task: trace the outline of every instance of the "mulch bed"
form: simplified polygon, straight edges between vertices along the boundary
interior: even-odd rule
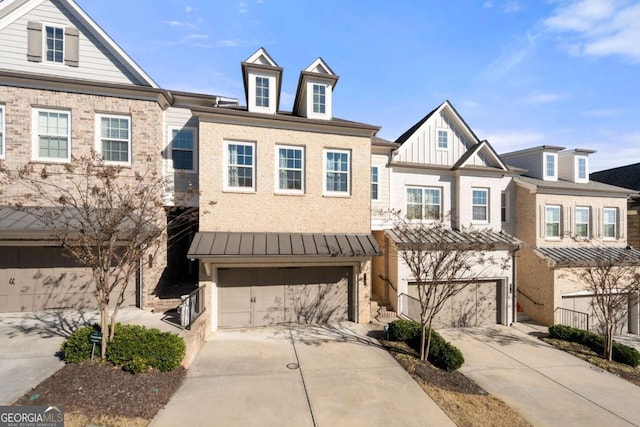
[[[80,364],[68,364],[15,402],[14,405],[63,405],[66,413],[78,412],[90,417],[97,416],[117,416],[150,419],[164,406],[182,383],[186,375],[186,371],[182,366],[170,372],[163,372],[154,369],[134,375],[108,363],[95,363],[88,362]]]

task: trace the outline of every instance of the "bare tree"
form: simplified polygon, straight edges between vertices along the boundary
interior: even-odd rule
[[[574,270],[577,279],[584,283],[587,289],[593,296],[591,303],[592,310],[600,325],[604,338],[604,356],[607,360],[612,361],[613,336],[616,326],[627,313],[630,295],[637,295],[640,288],[640,254],[636,251],[629,247],[623,248],[615,248],[603,246],[584,248],[591,253],[590,258],[595,261],[586,266]]]
[[[407,266],[417,289],[420,306],[420,320],[422,332],[420,357],[424,361],[429,353],[431,342],[431,332],[433,321],[449,301],[466,287],[475,284],[485,276],[487,271],[492,268],[508,269],[509,257],[495,257],[490,253],[495,246],[488,237],[486,230],[468,228],[460,230],[452,230],[442,221],[425,222],[408,220],[394,213],[394,232],[397,238],[397,247],[400,258]]]
[[[5,197],[11,207],[28,213],[37,219],[50,232],[51,236],[65,252],[81,265],[90,268],[95,286],[95,295],[100,312],[100,324],[103,335],[100,356],[105,357],[108,340],[112,340],[118,311],[124,300],[127,287],[141,266],[143,256],[154,255],[166,238],[167,214],[162,197],[167,187],[167,183],[151,158],[141,159],[135,169],[109,165],[93,152],[90,156],[74,157],[69,163],[62,165],[37,165],[32,163],[13,169],[0,165],[0,180],[9,189]],[[174,221],[184,220],[185,216],[197,214],[195,209],[183,209],[181,215],[172,216]],[[174,205],[180,206],[181,202],[174,199]],[[194,196],[184,194],[184,200]],[[109,309],[114,310],[109,317]]]

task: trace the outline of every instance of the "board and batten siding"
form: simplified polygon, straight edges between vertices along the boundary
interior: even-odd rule
[[[129,72],[106,48],[102,48],[99,40],[78,20],[72,14],[63,12],[63,6],[57,7],[57,1],[43,3],[15,21],[0,31],[0,68],[8,69],[15,71],[39,74],[46,74],[51,76],[125,84],[146,85]],[[76,27],[79,31],[79,62],[78,67],[72,67],[61,64],[42,62],[32,62],[27,60],[27,28],[28,22],[37,22],[51,25]]]
[[[163,148],[163,170],[166,175],[173,184],[175,192],[179,193],[187,191],[189,188],[193,189],[197,189],[199,184],[198,175],[199,142],[198,121],[196,117],[191,114],[191,110],[187,108],[181,108],[171,107],[164,111]],[[181,128],[183,127],[194,128],[196,131],[194,145],[196,152],[195,166],[196,172],[173,171],[170,159],[171,153],[171,141],[172,137],[171,130],[174,128]]]
[[[394,161],[434,165],[451,166],[471,147],[470,142],[451,121],[444,114],[439,113],[430,118],[406,141],[398,149]],[[445,150],[437,148],[437,130],[444,129],[449,131],[449,148]]]

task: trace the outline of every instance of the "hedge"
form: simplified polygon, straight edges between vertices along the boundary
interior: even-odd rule
[[[589,331],[570,327],[565,325],[554,325],[549,327],[549,331],[550,337],[567,341],[579,343],[588,347],[595,352],[600,354],[604,353],[604,337]],[[640,352],[634,348],[620,343],[614,340],[612,347],[612,360],[635,367],[640,365]]]
[[[184,340],[179,336],[153,328],[150,329],[139,325],[125,325],[117,323],[115,328],[114,339],[107,345],[106,360],[132,373],[144,371],[152,367],[162,371],[169,371],[180,365],[186,351]],[[92,346],[89,342],[89,332],[101,330],[98,325],[92,325],[79,328],[63,343],[62,347],[65,363],[79,363],[90,359]],[[96,345],[96,351],[99,356],[99,345]]]

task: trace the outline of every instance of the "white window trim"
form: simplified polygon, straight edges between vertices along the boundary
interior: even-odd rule
[[[323,195],[327,196],[338,197],[350,197],[351,193],[351,174],[352,166],[351,151],[342,149],[329,149],[325,148],[323,151]],[[347,182],[347,187],[346,191],[327,191],[327,154],[328,152],[342,153],[346,153],[348,157]]]
[[[259,73],[253,72],[249,72],[248,76],[249,82],[249,92],[248,97],[249,111],[252,112],[275,114],[276,112],[277,95],[276,78],[276,74],[267,72]],[[256,102],[256,77],[260,77],[268,79],[269,83],[269,107],[258,106]]]
[[[590,208],[585,206],[576,206],[574,210],[574,235],[577,239],[588,240],[591,238],[591,215]],[[586,236],[577,236],[577,225],[585,223],[578,223],[577,216],[577,212],[580,210],[587,210],[587,221],[586,226],[587,232]]]
[[[588,157],[586,156],[576,156],[575,159],[575,182],[580,183],[588,183],[589,181],[589,164]],[[579,174],[579,161],[584,159],[585,163],[585,177],[580,179]]]
[[[252,193],[256,193],[256,170],[257,156],[256,143],[251,141],[227,140],[224,141],[223,162],[223,191],[231,192]],[[241,145],[253,147],[252,179],[252,187],[241,187],[229,186],[228,182],[228,178],[229,160],[228,162],[229,145]]]
[[[128,123],[128,161],[124,162],[118,161],[110,161],[103,159],[104,164],[108,165],[131,166],[132,162],[132,147],[131,118],[129,115],[121,114],[114,114],[100,113],[95,115],[95,151],[102,157],[102,151],[101,120],[103,118],[110,118],[127,119]]]
[[[48,23],[42,22],[42,63],[48,64],[56,66],[65,66],[66,50],[67,49],[66,42],[66,26],[57,24]],[[62,51],[62,62],[50,61],[47,58],[47,38],[46,29],[47,27],[58,28],[62,29],[63,50]]]
[[[618,226],[619,219],[619,215],[618,208],[614,207],[604,207],[602,213],[602,236],[603,240],[612,241],[617,239],[619,235],[619,224]],[[614,236],[605,236],[605,225],[610,223],[605,223],[605,216],[606,218],[605,212],[608,210],[614,211],[615,215],[615,219],[613,224],[614,226]]]
[[[306,87],[307,97],[307,104],[306,109],[308,118],[324,119],[328,119],[332,117],[332,86],[325,82],[317,80],[310,79],[307,83],[307,89]],[[313,107],[313,89],[314,85],[325,86],[325,112],[323,113],[314,112]]]
[[[472,208],[471,213],[471,217],[472,223],[481,224],[485,224],[490,222],[490,212],[489,208],[490,202],[490,193],[488,188],[472,188],[471,195],[471,204]],[[486,193],[486,205],[475,205],[473,202],[473,191],[482,191]],[[476,206],[480,206],[485,207],[486,211],[486,220],[477,220],[473,218],[473,208]]]
[[[293,195],[298,195],[305,194],[305,190],[306,182],[305,178],[306,174],[306,155],[304,146],[287,145],[281,144],[275,144],[274,170],[274,189],[276,194]],[[280,173],[279,156],[279,149],[292,149],[301,151],[301,190],[281,189],[280,186],[280,182],[279,177]]]
[[[198,172],[198,130],[196,127],[186,126],[170,125],[167,130],[168,134],[167,135],[169,142],[168,147],[167,160],[169,161],[169,165],[168,170],[172,172],[175,171],[179,171],[192,174]],[[173,161],[173,130],[192,130],[194,139],[193,144],[193,169],[184,169],[174,168]]]
[[[67,163],[71,161],[72,145],[72,115],[70,110],[45,108],[32,108],[32,160],[40,162],[61,163]],[[61,158],[39,157],[39,137],[38,120],[40,112],[54,112],[58,113],[62,112],[68,114],[68,120],[67,139],[68,141],[67,158]]]
[[[552,181],[557,181],[558,175],[558,157],[557,153],[543,153],[543,180]],[[547,156],[553,157],[554,161],[554,175],[548,175],[547,161]]]
[[[430,223],[443,220],[443,189],[439,187],[408,185],[405,187],[404,196],[405,198],[404,203],[404,207],[408,210],[408,199],[407,194],[409,189],[417,189],[422,191],[423,195],[423,203],[421,204],[422,210],[422,218],[411,218],[410,221],[417,222],[425,222]],[[424,194],[425,190],[434,190],[438,191],[440,203],[439,202],[438,218],[434,219],[428,218],[424,218],[424,207],[426,204],[424,201]]]
[[[545,205],[544,214],[545,215],[544,220],[544,227],[545,227],[544,231],[545,239],[548,240],[561,240],[563,231],[562,216],[562,206],[558,205]],[[550,236],[547,231],[547,225],[549,222],[547,219],[547,208],[552,208],[557,209],[559,214],[558,217],[558,236]]]
[[[379,199],[380,193],[379,195],[380,189],[380,168],[377,166],[372,166],[371,169],[371,200],[378,201]],[[373,185],[376,185],[376,196],[374,199],[373,194]],[[376,179],[374,182],[373,176],[373,172],[375,168],[376,174]]]
[[[509,196],[507,192],[502,190],[501,195],[500,204],[500,214],[501,222],[504,223],[509,222]],[[504,219],[502,213],[504,210]],[[503,202],[504,200],[504,204],[503,206]]]
[[[435,133],[435,149],[438,151],[448,151],[450,148],[452,144],[451,137],[451,133],[449,129],[443,128],[436,128]],[[447,135],[447,147],[442,149],[439,145],[439,133],[444,131]]]
[[[0,159],[4,159],[6,150],[6,134],[5,130],[6,126],[6,119],[5,108],[6,108],[4,104],[0,104]]]

